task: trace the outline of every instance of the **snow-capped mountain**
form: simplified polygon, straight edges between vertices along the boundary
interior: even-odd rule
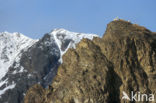
[[[34,44],[37,41],[35,40],[34,40],[25,36],[22,34],[16,32],[14,33],[3,32],[1,33],[0,34],[0,79],[5,75],[8,70],[8,69],[12,64],[15,59],[21,51],[22,50],[27,48]]]
[[[13,63],[15,59],[15,58],[19,58],[21,50],[25,50],[36,42],[38,40],[34,40],[23,35],[23,34],[15,32],[16,33],[2,32],[1,34],[0,32],[0,87],[4,85],[5,83],[6,85],[8,81],[7,80],[3,81],[1,79],[5,76],[8,71],[9,68]],[[15,87],[15,85],[13,82],[12,84],[8,86],[2,90],[0,90],[0,95],[4,93],[9,89],[11,89]]]
[[[23,99],[23,97],[28,88],[37,83],[40,83],[42,86],[47,87],[51,82],[57,71],[58,66],[62,63],[62,55],[70,48],[75,48],[77,43],[81,41],[82,37],[83,38],[93,39],[93,37],[98,35],[92,34],[88,34],[71,32],[64,29],[54,29],[53,31],[44,35],[44,37],[38,40],[34,40],[27,37],[19,33],[10,33],[6,32],[0,33],[0,86],[0,103],[21,103]]]

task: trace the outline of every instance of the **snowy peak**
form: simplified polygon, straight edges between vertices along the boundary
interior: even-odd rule
[[[86,38],[91,39],[92,41],[93,37],[97,37],[99,36],[95,34],[91,34],[79,33],[73,32],[63,29],[54,29],[51,33],[50,31],[50,35],[54,37],[54,39],[60,50],[61,54],[61,56],[70,48],[75,48],[77,43],[78,43],[82,40],[80,39]]]
[[[76,45],[79,41],[80,43],[80,40],[84,38],[93,39],[93,37],[97,37],[99,35],[94,34],[90,34],[80,33],[73,32],[63,29],[55,29],[49,34],[53,36],[61,51],[64,52],[69,48],[75,48],[75,43]],[[67,45],[68,44],[70,45]]]
[[[28,47],[34,43],[35,43],[36,40],[31,39],[27,37],[22,34],[15,32],[16,33],[3,32],[1,33],[0,34],[0,70],[1,72],[0,79],[3,77],[8,70],[8,69],[12,64],[16,57],[17,57],[21,50],[23,50],[23,49]]]
[[[33,40],[31,38],[27,37],[20,33],[16,32],[12,33],[7,32],[4,32],[0,33],[0,35],[1,40],[4,39],[14,39],[16,41],[14,42],[24,39],[27,40],[25,39],[29,40]]]

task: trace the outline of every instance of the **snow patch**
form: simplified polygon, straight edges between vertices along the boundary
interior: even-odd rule
[[[8,85],[6,84],[8,84],[8,80],[7,79],[5,80],[0,82],[0,87],[5,84],[7,85],[7,88],[6,86],[3,90],[0,90],[0,97],[1,99],[1,95],[5,93],[7,90],[12,89],[16,86],[16,85],[13,81],[11,85]]]
[[[4,94],[7,90],[12,89],[17,85],[15,84],[13,84],[8,86],[2,90],[0,90],[0,98],[2,94]]]

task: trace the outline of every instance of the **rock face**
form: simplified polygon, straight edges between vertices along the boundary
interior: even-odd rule
[[[102,38],[95,37],[92,41],[87,39],[83,39],[76,47],[76,49],[69,49],[63,57],[63,63],[59,66],[57,74],[53,81],[52,85],[48,89],[44,89],[39,85],[35,85],[28,90],[25,99],[25,103],[133,103],[137,102],[142,103],[152,102],[155,103],[156,95],[156,38],[156,34],[143,27],[128,22],[123,20],[115,20],[108,24],[106,32]],[[131,97],[131,92],[137,95],[135,98]],[[125,93],[128,98],[126,99],[122,98]],[[147,94],[147,96],[142,96],[142,94]]]
[[[56,29],[51,32],[44,35],[44,37],[39,40],[20,39],[19,42],[10,42],[14,40],[14,39],[6,37],[7,42],[3,40],[5,40],[4,38],[0,39],[4,41],[3,46],[6,43],[10,44],[9,47],[6,44],[6,50],[5,47],[1,55],[4,55],[6,52],[6,59],[8,55],[8,57],[12,57],[12,56],[13,54],[14,58],[11,59],[12,61],[8,63],[1,65],[1,62],[3,62],[5,58],[0,59],[0,67],[2,66],[4,68],[0,68],[1,69],[5,70],[5,76],[4,74],[0,80],[0,103],[23,103],[23,98],[26,92],[31,86],[35,84],[39,84],[43,86],[45,88],[50,84],[51,84],[52,80],[55,75],[57,71],[58,66],[62,63],[62,55],[70,48],[75,48],[75,44],[76,44],[81,41],[82,38],[86,38],[91,39],[95,36],[97,36],[98,35],[94,35],[78,33],[71,32],[63,29]],[[12,55],[8,54],[12,49]],[[14,35],[10,33],[10,36],[14,37]],[[2,34],[4,35],[0,35],[1,36],[5,36],[8,34]],[[30,44],[32,44],[27,46],[28,42]],[[36,41],[32,43],[31,41]],[[14,50],[11,48],[16,49]],[[21,36],[20,33],[19,36]],[[12,47],[14,47],[15,44],[15,48]]]

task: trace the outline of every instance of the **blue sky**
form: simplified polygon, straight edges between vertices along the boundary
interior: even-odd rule
[[[134,23],[145,26],[146,27],[152,31],[156,31],[156,0],[0,0],[0,32],[6,31],[11,32],[20,32],[32,38],[40,38],[46,33],[51,31],[52,29],[57,28],[64,28],[71,31],[89,33],[93,33],[98,34],[101,36],[104,32],[106,28],[106,25],[116,17],[118,16],[119,18],[132,21]]]

